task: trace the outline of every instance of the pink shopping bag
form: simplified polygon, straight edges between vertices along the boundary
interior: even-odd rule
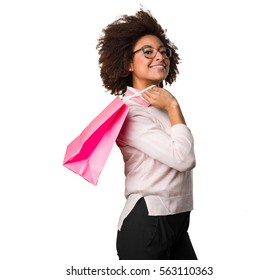
[[[67,168],[81,176],[92,184],[97,185],[98,179],[102,171],[117,137],[123,124],[128,112],[128,107],[124,102],[134,97],[139,96],[145,91],[155,86],[153,85],[123,99],[117,97],[82,131],[80,135],[73,140],[67,147],[63,164]]]
[[[128,112],[128,107],[118,96],[85,128],[80,135],[73,140],[67,147],[63,164],[67,168],[81,176],[92,184],[97,185],[98,179],[110,153]]]

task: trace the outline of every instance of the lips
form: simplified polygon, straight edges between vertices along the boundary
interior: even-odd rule
[[[152,65],[148,67],[152,68],[156,68],[165,69],[166,67],[166,65],[164,64],[160,64],[158,65]]]

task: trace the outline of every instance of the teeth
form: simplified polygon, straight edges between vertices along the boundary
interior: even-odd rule
[[[160,65],[158,66],[149,66],[152,68],[164,68],[164,66]]]

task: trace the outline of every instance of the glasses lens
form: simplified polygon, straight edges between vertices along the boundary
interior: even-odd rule
[[[170,48],[166,48],[166,54],[169,59],[172,55],[172,50]]]
[[[171,54],[171,49],[166,47],[162,48],[159,50],[159,51],[164,58],[170,58],[172,53]]]
[[[142,51],[145,57],[147,58],[151,58],[155,57],[155,56],[157,52],[154,48],[150,47],[144,47],[146,48],[142,48]]]
[[[159,51],[164,58],[170,58],[172,54],[172,50],[169,48],[164,47],[158,50],[155,49],[151,47],[146,46],[148,47],[144,47],[143,46],[142,51],[145,57],[150,59],[155,57],[158,51]]]

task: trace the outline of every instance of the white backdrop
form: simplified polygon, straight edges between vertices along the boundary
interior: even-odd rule
[[[0,253],[2,257],[0,275],[1,279],[70,279],[66,274],[66,268],[88,266],[92,267],[128,265],[141,268],[148,267],[159,269],[160,265],[176,266],[180,265],[213,266],[215,273],[213,278],[204,275],[203,279],[277,279],[277,191],[278,184],[277,175],[277,102],[275,96],[278,92],[277,79],[278,69],[277,8],[274,1],[267,0],[261,1],[236,0],[230,1],[131,0],[73,1],[54,0],[42,1],[14,1],[0,1],[0,96],[1,148],[0,204],[1,226]],[[98,55],[95,48],[102,29],[122,14],[133,13],[140,8],[140,4],[149,9],[167,31],[168,36],[178,47],[182,62],[177,82],[169,89],[179,100],[188,124],[194,134],[197,163],[194,173],[195,207],[191,217],[190,235],[199,258],[199,262],[118,262],[115,244],[117,222],[124,203],[124,178],[121,154],[115,144],[96,187],[62,166],[63,159],[66,147],[81,131],[113,98],[103,87],[99,76]],[[176,275],[166,279],[177,279]]]

